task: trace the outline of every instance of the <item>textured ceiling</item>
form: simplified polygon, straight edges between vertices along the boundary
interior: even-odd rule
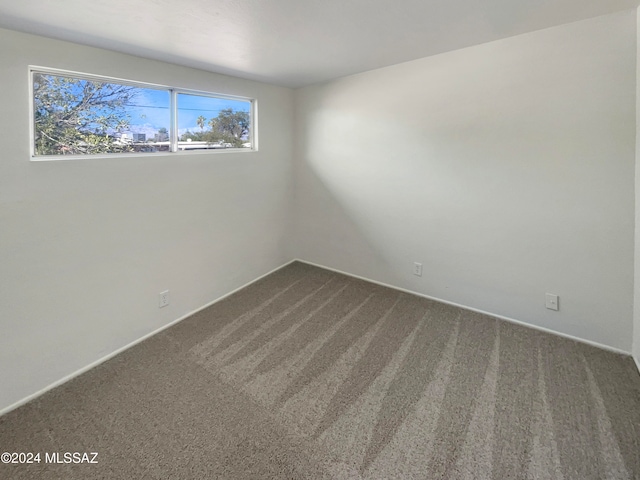
[[[0,0],[0,27],[8,28],[208,70],[291,87],[297,87],[545,28],[636,7],[639,0],[107,0]]]

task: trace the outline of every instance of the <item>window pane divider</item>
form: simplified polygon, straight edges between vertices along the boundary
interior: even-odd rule
[[[178,127],[177,104],[177,94],[176,89],[170,89],[170,152],[177,152],[178,148]]]

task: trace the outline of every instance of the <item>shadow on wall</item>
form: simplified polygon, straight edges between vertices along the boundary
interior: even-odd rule
[[[371,268],[393,275],[392,265],[383,254],[384,250],[377,243],[373,234],[367,232],[366,217],[349,207],[352,203],[345,197],[345,193],[336,185],[312,168],[304,168],[298,179],[299,185],[305,192],[303,203],[298,206],[298,219],[297,230],[298,244],[302,246],[298,253],[300,258],[326,267],[344,270],[347,265],[350,273],[366,277]],[[346,193],[347,197],[355,195],[356,188],[354,184],[351,195]],[[366,204],[361,204],[362,208],[366,208]]]

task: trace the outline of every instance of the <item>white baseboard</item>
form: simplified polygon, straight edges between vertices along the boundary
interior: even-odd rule
[[[204,305],[157,329],[104,356],[84,367],[70,374],[32,394],[0,410],[0,416],[5,414],[39,397],[45,393],[88,371],[153,336],[204,309],[205,309],[246,287],[279,270],[296,261],[295,259],[285,263],[280,266],[233,290]]]
[[[623,355],[631,355],[630,352],[593,341],[574,336],[511,318],[453,302],[445,300],[418,292],[406,289],[353,274],[333,268],[300,259],[294,259],[296,261],[328,270],[389,288],[443,303],[503,320],[522,326],[530,328],[572,340]],[[635,358],[636,363],[640,370],[640,365]]]
[[[640,374],[640,358],[639,358],[634,355],[632,355],[632,357],[635,363],[638,370],[639,376]]]

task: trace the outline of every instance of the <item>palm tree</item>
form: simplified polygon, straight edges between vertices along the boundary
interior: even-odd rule
[[[197,125],[201,128],[202,132],[204,130],[204,126],[206,121],[206,119],[204,116],[200,115],[197,119],[196,121]]]

